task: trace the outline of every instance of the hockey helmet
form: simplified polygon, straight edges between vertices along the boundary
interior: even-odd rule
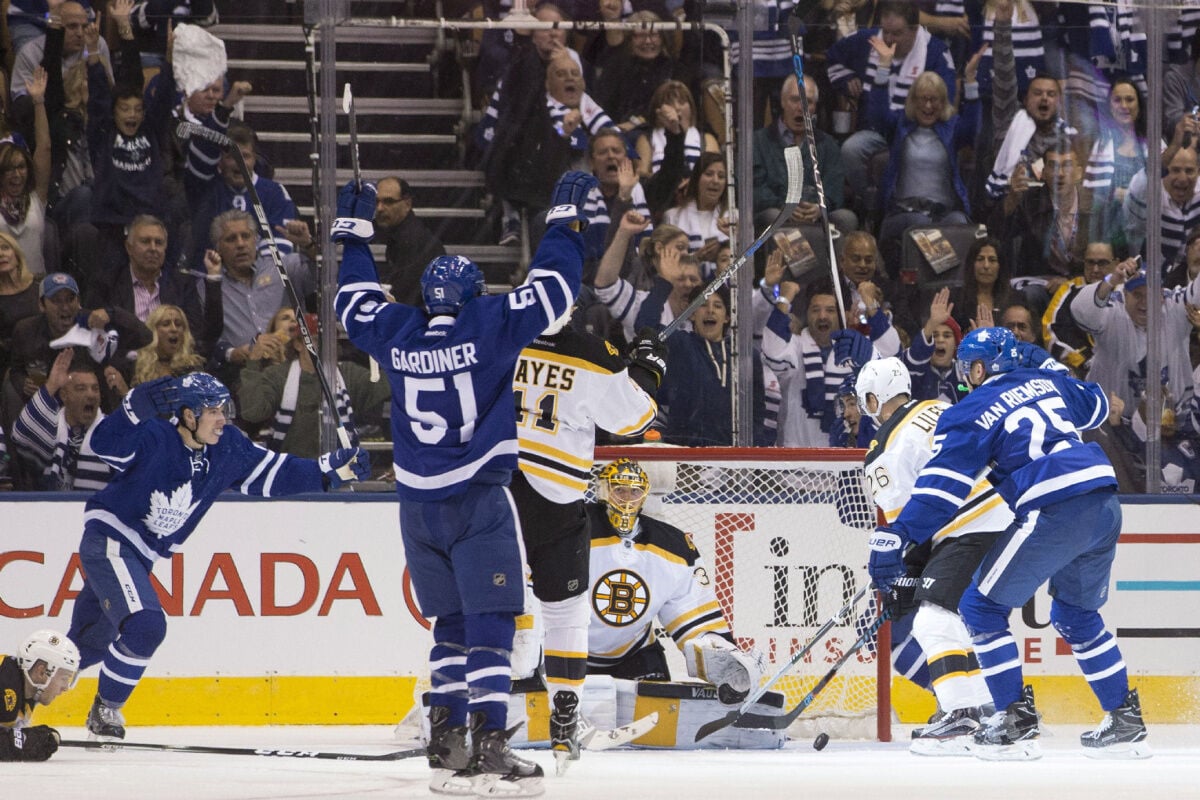
[[[895,357],[870,360],[861,368],[855,383],[855,392],[861,412],[878,422],[877,416],[883,405],[893,398],[903,394],[911,397],[912,391],[909,371],[900,359]],[[868,395],[873,395],[877,401],[873,413],[868,404]]]
[[[600,472],[598,478],[600,498],[607,504],[607,515],[611,524],[623,535],[631,534],[635,528],[638,514],[646,500],[650,486],[649,479],[638,463],[628,458],[621,458],[606,465]]]
[[[972,364],[982,361],[987,377],[1012,371],[1019,366],[1020,358],[1015,336],[1009,329],[1001,327],[978,328],[967,334],[957,348],[956,359],[956,368],[959,380],[970,386],[968,378]]]
[[[421,278],[422,297],[429,315],[457,315],[465,304],[475,297],[487,294],[486,282],[482,272],[474,262],[462,256],[443,255],[434,259],[427,265]]]
[[[184,408],[191,409],[198,419],[205,408],[219,408],[228,420],[233,417],[233,405],[230,392],[222,382],[210,374],[202,372],[194,372],[182,376],[176,379],[179,397],[178,416]]]
[[[73,687],[78,678],[80,667],[80,654],[74,643],[64,635],[53,630],[46,629],[37,631],[27,638],[20,647],[17,657],[19,665],[32,685],[38,689],[45,689],[62,670],[61,683],[65,683],[64,690]],[[45,663],[46,667],[44,678],[39,682],[30,673],[39,662]]]

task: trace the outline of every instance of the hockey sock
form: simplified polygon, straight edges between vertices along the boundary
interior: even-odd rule
[[[569,690],[579,695],[587,670],[586,664],[590,611],[587,594],[580,594],[566,600],[542,603],[545,631],[544,657],[546,681],[550,698],[559,690]]]
[[[442,616],[436,620],[433,631],[435,642],[430,654],[431,687],[430,706],[446,706],[450,711],[447,723],[451,726],[461,726],[466,724],[467,717],[468,691],[466,677],[467,649],[464,617],[460,614]]]
[[[892,647],[891,652],[894,671],[922,688],[931,689],[930,675],[926,660],[926,654],[914,634],[914,615],[908,615],[892,622]]]
[[[507,721],[507,707],[511,681],[510,653],[515,629],[515,614],[511,612],[465,614],[465,625],[467,649],[466,666],[466,679],[469,693],[468,710],[470,714],[482,713],[487,715],[483,730],[504,729]]]
[[[141,610],[126,618],[122,624],[120,637],[110,645],[103,659],[99,677],[98,694],[108,705],[119,707],[125,703],[144,673],[154,652],[165,637],[166,627],[165,616],[162,611]]]
[[[1060,602],[1056,598],[1051,607],[1051,621],[1058,632],[1071,647],[1081,670],[1104,710],[1110,711],[1122,705],[1129,688],[1126,666],[1114,636],[1104,628],[1104,622],[1097,611],[1083,609]]]
[[[981,593],[973,581],[964,593],[959,605],[959,609],[964,623],[971,635],[976,657],[984,675],[988,689],[997,709],[1002,710],[1022,698],[1023,682],[1020,655],[1015,639],[1008,628],[1008,619],[1011,609],[992,600]]]
[[[982,706],[991,702],[991,697],[980,671],[978,661],[971,647],[971,639],[959,615],[937,605],[925,603],[918,610],[913,621],[913,633],[926,654],[933,689],[942,708],[948,710]]]

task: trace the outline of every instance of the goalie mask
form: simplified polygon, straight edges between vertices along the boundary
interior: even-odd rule
[[[78,678],[80,666],[80,655],[76,646],[65,635],[52,630],[39,630],[31,635],[21,646],[17,657],[20,667],[32,685],[39,690],[46,689],[57,677],[57,682],[63,691],[73,687]],[[35,679],[31,672],[39,662],[45,665],[44,675],[40,681]]]
[[[610,522],[622,535],[629,535],[634,531],[638,514],[646,500],[650,486],[649,479],[637,462],[627,458],[621,458],[605,466],[599,474],[599,496],[607,505],[607,515]]]

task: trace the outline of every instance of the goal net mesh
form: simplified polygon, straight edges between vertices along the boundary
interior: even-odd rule
[[[651,493],[643,512],[676,526],[691,536],[709,571],[709,577],[740,647],[756,648],[767,657],[769,676],[805,646],[820,626],[842,609],[867,581],[867,533],[875,526],[875,508],[865,491],[860,454],[855,451],[793,451],[803,455],[784,461],[738,456],[705,457],[701,451],[641,447],[634,454],[611,447],[598,453],[596,469],[621,454],[637,459],[650,478]],[[874,642],[852,657],[793,725],[792,734],[800,737],[821,731],[848,738],[873,738],[880,703]],[[876,613],[870,598],[862,600],[772,688],[785,693],[789,708],[800,702],[872,621]],[[666,651],[678,652],[667,637]],[[804,459],[804,452],[820,458]]]

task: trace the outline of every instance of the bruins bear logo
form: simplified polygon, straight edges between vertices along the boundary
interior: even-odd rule
[[[611,571],[604,575],[596,582],[592,595],[592,603],[595,611],[607,624],[616,627],[623,627],[637,622],[644,614],[649,605],[650,597],[649,588],[641,577],[632,571],[623,569]]]

